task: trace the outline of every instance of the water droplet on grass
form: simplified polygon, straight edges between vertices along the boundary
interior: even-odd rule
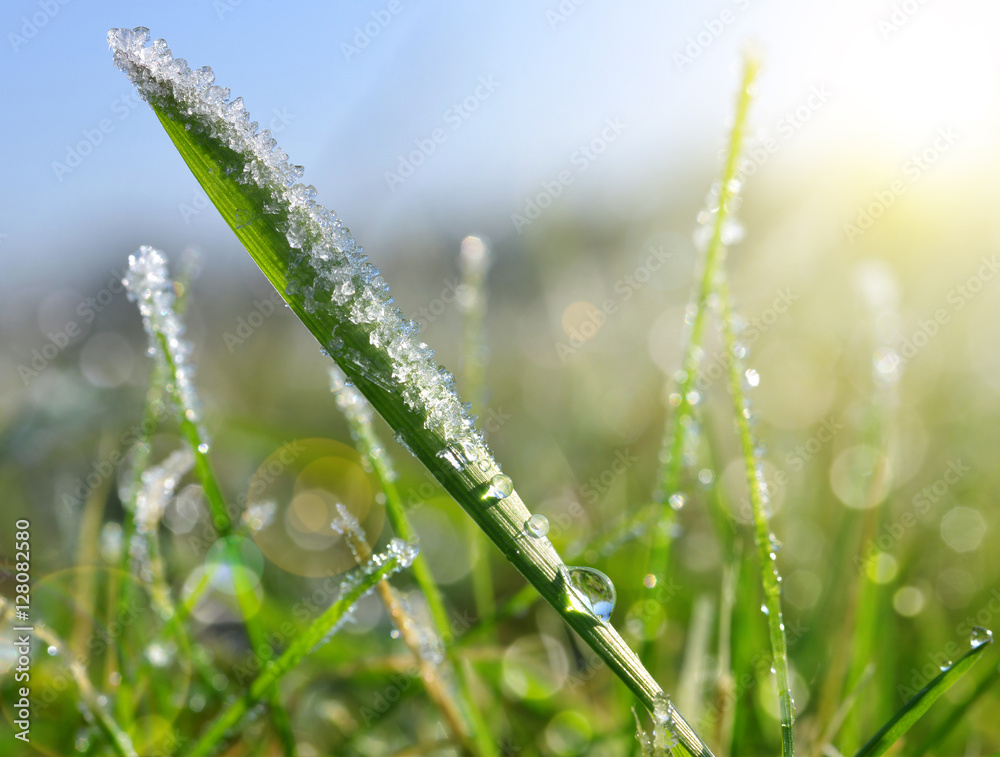
[[[502,474],[497,474],[492,478],[488,489],[485,496],[492,499],[501,500],[510,496],[513,492],[513,484],[510,478]]]
[[[992,642],[992,632],[987,628],[980,626],[976,626],[971,630],[970,637],[970,645],[974,648]]]
[[[684,507],[686,500],[683,493],[678,492],[673,494],[668,500],[670,507],[676,511],[680,510]]]
[[[54,646],[50,646],[47,648],[47,652],[49,656],[55,656],[58,652],[57,648]]]
[[[524,523],[524,529],[527,534],[535,538],[542,538],[546,536],[549,530],[549,523],[546,517],[540,514],[534,514]]]
[[[612,581],[602,572],[593,568],[564,566],[563,570],[569,587],[571,598],[574,602],[576,609],[594,614],[605,623],[609,622],[616,602],[616,592]]]

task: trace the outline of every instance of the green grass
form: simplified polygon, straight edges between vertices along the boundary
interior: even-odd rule
[[[750,286],[755,258],[729,254],[740,201],[753,202],[753,183],[737,183],[754,126],[751,107],[758,75],[756,60],[744,64],[717,185],[704,216],[687,316],[684,341],[671,356],[662,412],[659,374],[640,370],[647,331],[665,305],[682,310],[683,296],[647,288],[620,321],[629,337],[613,359],[599,352],[601,334],[558,372],[515,358],[514,333],[535,315],[478,269],[465,268],[464,283],[479,294],[456,309],[440,357],[408,355],[411,337],[378,277],[292,171],[280,182],[273,166],[191,103],[160,69],[129,58],[125,64],[185,163],[288,309],[282,340],[259,339],[244,354],[201,355],[210,388],[225,380],[243,388],[200,412],[180,319],[195,306],[194,324],[204,322],[211,297],[185,272],[156,291],[136,288],[155,360],[136,418],[144,430],[126,442],[112,426],[96,453],[131,452],[129,465],[89,493],[72,534],[66,571],[45,576],[34,589],[39,639],[54,650],[37,654],[33,690],[52,699],[36,717],[36,743],[45,753],[95,755],[497,755],[776,755],[987,754],[996,750],[997,662],[992,644],[969,647],[966,628],[989,607],[988,585],[975,585],[961,605],[939,575],[970,584],[968,562],[936,552],[938,522],[919,523],[877,550],[875,567],[856,567],[926,482],[920,473],[887,493],[882,482],[908,433],[942,456],[957,456],[965,427],[950,392],[921,414],[935,435],[914,432],[905,374],[871,371],[894,343],[875,331],[881,312],[839,304],[846,339],[836,371],[850,372],[831,404],[846,428],[784,483],[770,489],[773,465],[795,473],[790,452],[813,427],[783,431],[756,416],[757,383],[779,379],[765,358],[795,320],[810,339],[829,338],[805,309],[757,345],[740,326],[781,281],[766,265],[762,295]],[[271,562],[263,535],[240,492],[273,448],[320,435],[362,484],[378,531],[364,532],[368,512],[333,516],[358,566],[338,574],[302,574]],[[848,509],[829,490],[840,455],[860,443],[885,452],[885,463],[849,474],[864,503]],[[462,366],[456,382],[479,416],[508,403],[520,410],[489,442],[475,433],[438,359]],[[619,600],[613,610],[587,601],[572,586],[572,565],[612,578]],[[994,479],[981,472],[952,485],[953,502],[975,502],[993,490]],[[579,250],[583,230],[563,230],[567,238],[534,242],[545,248]],[[524,528],[532,512],[548,516],[548,538],[534,538]],[[533,262],[539,288],[555,292],[548,258]],[[591,500],[582,484],[603,469],[614,473]],[[279,524],[304,514],[280,500],[271,515]],[[765,212],[749,212],[748,236],[763,235]],[[313,391],[330,367],[334,396]],[[916,589],[925,609],[909,607],[901,589]],[[708,386],[704,379],[719,355],[725,368]],[[176,528],[189,504],[194,526]],[[212,336],[195,329],[196,353]],[[302,358],[322,348],[325,363]]]

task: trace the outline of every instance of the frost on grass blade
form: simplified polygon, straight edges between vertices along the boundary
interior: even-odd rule
[[[324,349],[350,374],[360,376],[386,392],[401,395],[408,408],[422,418],[423,426],[441,440],[464,467],[477,462],[490,469],[496,465],[472,419],[454,391],[454,377],[434,362],[434,352],[419,339],[418,326],[396,308],[378,269],[371,264],[337,214],[316,203],[316,188],[298,183],[304,169],[291,165],[268,131],[252,121],[240,97],[230,101],[230,90],[215,85],[211,68],[191,70],[183,59],[175,59],[162,39],[151,43],[148,29],[112,29],[107,37],[117,66],[125,73],[161,118],[182,122],[185,129],[228,150],[231,159],[213,168],[254,191],[261,199],[268,223],[283,233],[288,247],[285,294],[300,299],[306,312],[327,315],[338,325],[322,340]],[[258,219],[253,209],[237,208],[227,220],[237,230],[254,224]],[[366,335],[368,344],[357,344],[358,334]]]
[[[144,471],[141,476],[142,486],[136,498],[135,520],[137,531],[144,534],[156,529],[163,515],[164,509],[172,496],[180,479],[191,470],[194,463],[193,453],[185,447],[175,451],[160,465]]]
[[[528,580],[649,708],[661,689],[614,628],[592,614],[567,610],[567,587],[559,578],[562,561],[549,540],[526,537],[522,526],[532,515],[514,490],[501,499],[481,497],[500,470],[473,418],[454,392],[454,377],[434,362],[434,353],[420,340],[417,325],[395,308],[385,283],[336,214],[316,203],[316,189],[298,183],[303,170],[291,164],[266,131],[260,132],[238,98],[230,103],[228,90],[216,86],[210,69],[191,70],[182,60],[175,60],[163,41],[150,42],[148,29],[112,30],[108,37],[115,61],[149,103],[184,160],[233,231],[300,320],[393,429],[399,439],[424,464]],[[711,754],[678,715],[674,725],[691,754]],[[223,531],[228,524],[223,502],[212,510]]]
[[[396,480],[396,473],[390,457],[373,429],[373,411],[371,406],[361,393],[352,385],[339,367],[333,365],[329,370],[331,390],[335,396],[336,403],[347,420],[351,435],[361,455],[361,464],[370,470],[377,463],[381,468],[381,473],[389,481]]]
[[[174,387],[179,401],[188,420],[197,423],[200,419],[200,405],[193,385],[193,369],[188,361],[191,349],[189,343],[182,339],[183,326],[174,309],[176,298],[172,281],[169,277],[166,258],[160,251],[148,246],[141,246],[137,252],[129,257],[128,271],[123,280],[130,299],[137,302],[149,340],[149,352],[162,364],[166,359],[165,348],[173,359]],[[160,342],[161,337],[165,343],[165,347]]]

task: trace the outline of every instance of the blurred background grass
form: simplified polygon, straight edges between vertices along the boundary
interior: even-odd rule
[[[998,13],[989,3],[850,5],[807,11],[783,3],[623,10],[584,3],[553,28],[547,9],[516,6],[500,24],[488,10],[435,14],[406,7],[353,63],[338,48],[383,5],[336,12],[302,6],[276,22],[286,38],[275,45],[262,31],[272,16],[248,1],[221,15],[210,3],[153,11],[138,19],[194,65],[210,63],[262,122],[272,106],[296,114],[279,141],[351,227],[444,364],[459,373],[462,317],[450,294],[459,282],[458,249],[466,233],[488,236],[495,259],[488,278],[486,419],[491,447],[531,508],[548,516],[557,548],[574,553],[650,500],[667,409],[668,378],[679,365],[683,317],[694,271],[691,232],[717,168],[741,43],[754,37],[766,54],[741,217],[747,237],[731,250],[728,267],[760,385],[753,392],[772,490],[801,741],[810,746],[831,714],[822,693],[840,651],[877,665],[856,706],[855,740],[868,738],[937,667],[949,644],[967,648],[970,625],[996,626],[1000,589],[993,539],[997,530],[995,429],[1000,399],[996,51],[988,41]],[[159,244],[177,262],[186,244],[199,246],[204,270],[192,287],[186,319],[215,462],[230,500],[245,492],[253,472],[287,440],[350,438],[327,389],[326,357],[277,299],[210,207],[196,215],[193,183],[144,105],[119,124],[111,103],[127,89],[103,45],[104,32],[135,15],[69,5],[22,48],[5,50],[5,148],[1,253],[7,270],[0,309],[0,519],[33,521],[33,578],[52,587],[101,562],[78,490],[138,422],[150,369],[138,314],[113,283],[138,243]],[[497,739],[512,754],[618,754],[628,739],[627,696],[606,671],[595,670],[548,607],[500,623],[498,644],[469,642]],[[712,520],[710,485],[689,484],[672,565],[675,593],[658,609],[644,606],[645,547],[584,556],[614,579],[620,599],[612,621],[637,645],[644,611],[661,613],[658,681],[678,693],[684,654],[698,638],[695,607],[709,613],[706,657],[687,706],[710,712],[720,592],[729,547],[748,549],[739,463],[722,379],[703,392],[704,431],[712,452],[697,465],[713,469],[733,518]],[[437,737],[436,717],[412,684],[384,716],[375,705],[409,664],[377,602],[369,599],[317,665],[287,681],[303,754],[382,754]],[[736,754],[775,753],[779,738],[758,585],[745,568],[739,578],[732,665],[737,682]],[[463,516],[383,429],[410,503],[423,546],[461,627],[475,622]],[[180,732],[208,717],[213,703],[238,689],[245,642],[223,616],[199,620],[196,637],[229,675],[190,695],[202,704],[175,715]],[[989,691],[937,752],[984,756],[1000,749],[997,692]],[[205,558],[187,530],[200,498],[194,487],[167,520],[166,550],[176,590]],[[276,629],[314,584],[263,561],[261,616]],[[53,755],[87,734],[71,697],[33,726]],[[442,118],[447,108],[493,70],[505,86],[455,133]],[[450,138],[395,192],[384,181],[402,154],[440,125]],[[116,125],[80,168],[59,181],[52,164],[106,116]],[[998,663],[993,652],[913,732],[923,736]],[[512,220],[564,169],[575,179],[520,234]],[[573,152],[599,134],[606,118],[622,118],[627,130],[581,172]],[[734,19],[688,67],[674,57],[726,10]],[[859,571],[871,571],[870,615],[844,627],[859,590]],[[491,552],[499,600],[519,591],[523,580]],[[121,467],[98,485],[107,522],[122,518],[114,490]],[[168,424],[154,438],[155,461],[180,442]],[[896,391],[880,385],[897,370],[887,349],[907,356]],[[39,8],[27,3],[7,15],[12,34]],[[327,47],[316,64],[296,45],[295,24],[307,43]],[[670,257],[641,284],[652,249]],[[58,667],[35,652],[41,681]],[[867,562],[873,541],[890,557]],[[4,712],[10,718],[9,675],[4,674]],[[5,738],[0,754],[26,754]],[[458,46],[431,44],[432,29]],[[862,507],[874,486],[878,509]],[[515,67],[522,43],[534,52]],[[87,65],[68,63],[79,48]]]

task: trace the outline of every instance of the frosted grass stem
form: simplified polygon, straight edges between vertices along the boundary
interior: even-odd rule
[[[417,535],[410,522],[395,484],[396,476],[387,452],[373,427],[373,412],[368,402],[354,387],[347,384],[345,374],[334,365],[330,370],[331,387],[339,407],[347,420],[352,438],[360,455],[369,462],[386,498],[386,513],[395,534],[408,543],[416,543]],[[416,554],[411,567],[414,577],[427,602],[433,626],[456,677],[460,705],[479,754],[491,756],[495,754],[495,746],[487,726],[472,696],[468,673],[455,653],[448,615],[443,599],[424,555]],[[405,617],[397,625],[401,630],[410,627]],[[392,596],[383,597],[388,608]],[[417,651],[418,663],[421,656]]]
[[[208,499],[216,531],[225,541],[226,560],[235,568],[243,566],[237,542],[230,538],[233,526],[217,479],[207,455],[210,445],[200,423],[200,407],[193,381],[193,370],[187,360],[190,347],[183,339],[183,325],[175,310],[176,294],[167,271],[167,261],[162,253],[149,246],[142,246],[129,259],[128,272],[123,281],[130,298],[137,302],[150,343],[150,349],[166,378],[166,388],[174,404],[181,430],[194,458],[194,468]],[[243,570],[232,570],[234,591],[252,646],[266,664],[273,654],[255,610],[249,606],[250,590]],[[288,717],[274,690],[271,699],[271,715],[286,757],[295,757],[295,741]],[[179,622],[196,603],[189,597]],[[203,591],[208,584],[204,582],[198,588]]]
[[[108,740],[117,757],[139,757],[129,735],[116,721],[101,701],[88,676],[86,669],[60,638],[44,623],[36,621],[34,625],[34,633],[46,644],[55,648],[64,661],[77,685],[81,700],[92,715],[98,727]],[[7,604],[5,599],[0,598],[5,610]]]
[[[151,43],[148,29],[113,29],[108,36],[115,63],[133,82],[224,219],[292,310],[408,448],[525,577],[649,710],[663,691],[611,624],[581,603],[566,578],[568,569],[548,539],[529,538],[523,529],[531,513],[506,478],[454,389],[454,377],[437,364],[432,350],[419,339],[419,328],[395,307],[384,280],[336,214],[316,202],[316,189],[298,183],[304,169],[290,164],[269,133],[251,121],[241,98],[230,100],[229,90],[215,85],[211,69],[192,71],[182,59],[175,59],[163,39]],[[674,709],[668,726],[693,755],[710,755],[710,751]]]
[[[274,690],[280,679],[339,629],[348,610],[381,581],[407,565],[415,553],[415,548],[395,539],[387,553],[361,567],[354,573],[338,598],[298,636],[291,643],[282,655],[266,665],[244,694],[231,702],[211,724],[201,737],[186,754],[186,757],[207,757],[215,753],[222,745],[232,729],[236,728],[251,710]]]

